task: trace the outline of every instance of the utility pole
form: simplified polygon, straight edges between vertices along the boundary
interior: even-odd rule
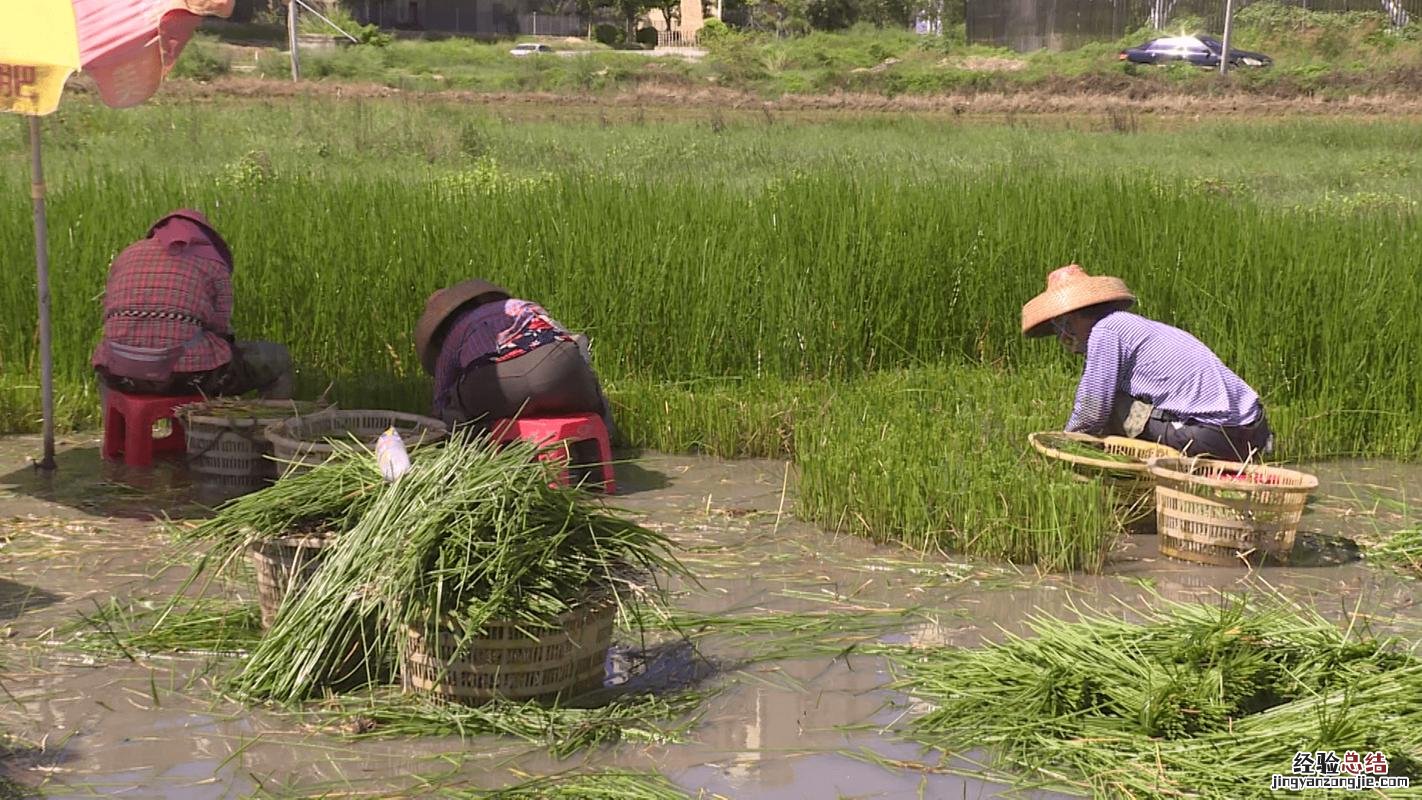
[[[1227,74],[1229,66],[1230,42],[1231,37],[1232,19],[1233,0],[1226,0],[1225,7],[1225,14],[1222,41],[1222,48],[1220,68],[1220,74],[1223,75]]]
[[[288,33],[292,78],[294,82],[299,81],[300,66],[299,61],[298,34],[297,30],[298,22],[298,0],[288,0]]]

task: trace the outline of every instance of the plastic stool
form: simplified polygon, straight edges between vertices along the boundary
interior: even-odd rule
[[[564,463],[558,479],[565,486],[571,485],[569,470],[573,445],[590,441],[596,443],[598,464],[602,474],[601,486],[604,493],[614,495],[616,491],[609,434],[601,417],[595,413],[553,417],[531,417],[499,420],[492,425],[494,439],[502,444],[517,440],[530,441],[544,448],[563,443],[562,453],[556,449],[545,452],[539,457],[544,460],[558,460]]]
[[[185,435],[182,424],[173,414],[174,408],[188,403],[201,402],[206,398],[198,394],[174,396],[128,394],[109,388],[104,391],[102,458],[112,461],[122,460],[126,465],[142,467],[150,466],[155,453],[186,453]],[[161,438],[154,438],[152,431],[154,423],[164,419],[171,420],[171,434]]]

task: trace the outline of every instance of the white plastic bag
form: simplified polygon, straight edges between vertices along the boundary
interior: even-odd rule
[[[378,438],[375,449],[379,470],[386,481],[392,483],[410,469],[411,464],[406,450],[400,437],[392,426]]]

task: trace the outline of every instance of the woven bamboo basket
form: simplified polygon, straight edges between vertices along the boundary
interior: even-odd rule
[[[1299,521],[1311,492],[1318,487],[1318,478],[1302,472],[1260,465],[1182,457],[1153,459],[1149,463],[1149,470],[1156,480],[1156,508],[1161,553],[1174,558],[1199,563],[1224,566],[1258,565],[1268,560],[1285,561],[1293,547]]]
[[[290,536],[254,543],[249,550],[250,559],[256,573],[261,619],[264,628],[270,627],[288,592],[304,585],[317,571],[327,548],[335,541],[335,536],[320,534]]]
[[[1065,463],[1079,480],[1084,481],[1099,477],[1103,485],[1114,490],[1116,512],[1123,527],[1130,532],[1141,533],[1149,532],[1155,524],[1154,479],[1147,468],[1147,460],[1158,457],[1179,457],[1179,451],[1166,445],[1133,438],[1114,436],[1101,438],[1081,433],[1053,431],[1030,434],[1028,438],[1033,447],[1044,456]],[[1105,453],[1132,457],[1135,462],[1123,462],[1066,452],[1053,446],[1054,441],[1067,440],[1099,448]]]
[[[432,418],[400,412],[380,410],[336,410],[297,419],[290,419],[268,426],[266,436],[272,446],[273,456],[279,463],[278,469],[287,469],[291,475],[304,472],[330,458],[334,450],[328,439],[349,441],[353,438],[373,448],[379,436],[393,426],[407,449],[423,444],[432,444],[447,437],[448,429],[444,423]]]
[[[559,626],[532,639],[512,621],[493,621],[486,625],[484,634],[470,641],[462,654],[455,654],[458,643],[455,635],[441,633],[433,647],[423,634],[412,628],[407,630],[406,650],[401,661],[402,684],[406,691],[423,691],[450,701],[473,705],[498,697],[519,700],[580,692],[600,686],[604,678],[606,655],[610,646],[617,606],[610,597],[593,600],[559,617]]]
[[[283,401],[236,401],[219,399],[180,406],[175,411],[185,430],[188,466],[196,486],[230,495],[250,492],[274,480],[277,475],[277,465],[269,458],[273,448],[265,435],[265,428],[278,419],[256,410],[287,411],[292,418],[332,409],[309,402]],[[242,416],[242,407],[252,408],[250,415]]]

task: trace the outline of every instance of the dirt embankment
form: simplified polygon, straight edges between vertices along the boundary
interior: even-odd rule
[[[1036,114],[1205,116],[1218,114],[1251,116],[1306,115],[1422,116],[1422,93],[1400,85],[1393,89],[1302,93],[1277,85],[1269,91],[1221,84],[1171,86],[1158,82],[1112,81],[1109,76],[1087,76],[1053,79],[1007,91],[998,89],[928,95],[889,95],[866,92],[785,95],[769,98],[752,92],[723,87],[694,87],[647,82],[608,92],[495,92],[406,90],[373,83],[290,82],[228,76],[209,83],[172,80],[163,89],[164,96],[190,101],[236,98],[264,99],[322,97],[358,99],[399,98],[498,106],[561,107],[573,111],[617,110],[783,112],[866,112],[989,115]],[[81,79],[70,89],[78,94],[92,91]]]

